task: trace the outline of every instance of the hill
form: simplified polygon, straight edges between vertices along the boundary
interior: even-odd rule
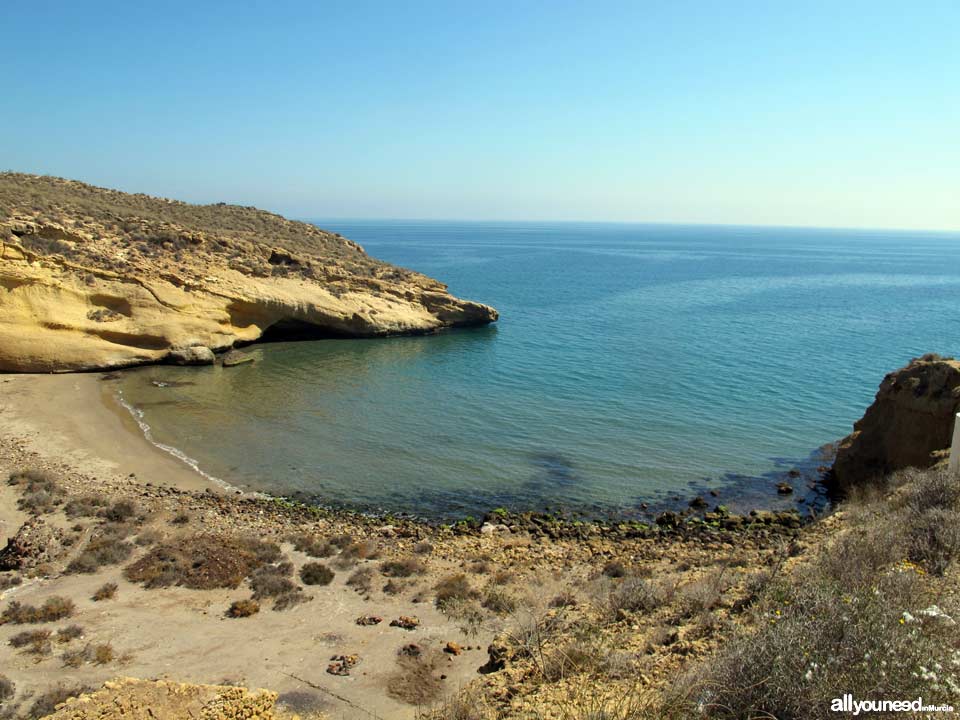
[[[201,205],[95,187],[77,181],[7,172],[0,177],[0,371],[43,372],[100,369],[168,360],[211,361],[212,353],[260,339],[268,330],[276,337],[370,336],[423,333],[446,327],[486,324],[498,318],[493,308],[451,296],[444,284],[420,274],[373,259],[359,245],[337,234],[254,208],[223,204]]]

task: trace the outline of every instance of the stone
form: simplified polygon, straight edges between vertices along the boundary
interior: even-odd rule
[[[169,361],[175,364],[191,366],[210,365],[214,364],[216,359],[214,353],[210,348],[200,345],[192,345],[185,347],[175,347],[170,349],[167,357]]]
[[[390,626],[393,627],[397,627],[408,630],[412,630],[416,628],[420,625],[420,620],[415,616],[401,616],[397,619],[391,621]]]
[[[235,350],[230,350],[222,357],[222,365],[225,367],[233,367],[244,364],[255,362],[255,358],[252,355]]]
[[[780,494],[792,494],[794,491],[793,487],[787,482],[781,482],[777,484],[777,492]]]
[[[364,626],[371,626],[379,624],[383,621],[383,617],[372,615],[364,615],[359,617],[355,621],[357,625]]]
[[[457,656],[461,655],[463,651],[463,647],[455,642],[451,641],[446,643],[444,647],[444,652],[452,655]]]

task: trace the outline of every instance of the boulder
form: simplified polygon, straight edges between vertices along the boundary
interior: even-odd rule
[[[185,347],[177,347],[171,348],[167,359],[174,364],[194,366],[203,365],[211,365],[215,363],[215,356],[213,352],[210,348],[200,345],[193,345]]]
[[[37,516],[24,523],[13,537],[9,538],[7,544],[0,552],[0,570],[25,570],[56,559],[60,553],[64,534],[62,530],[51,526],[41,517]]]
[[[222,359],[222,363],[224,367],[233,367],[243,364],[255,362],[255,359],[252,355],[235,350],[231,350],[224,355]]]
[[[936,464],[950,447],[955,416],[960,409],[960,362],[932,355],[912,360],[907,366],[887,375],[882,382],[873,403],[854,425],[853,432],[840,442],[830,479],[833,488],[842,494],[856,485],[876,481],[897,470],[909,467],[925,468]]]

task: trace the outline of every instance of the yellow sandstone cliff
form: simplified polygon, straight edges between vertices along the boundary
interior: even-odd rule
[[[360,246],[339,235],[253,208],[220,204],[203,206],[109,190],[57,178],[3,172],[0,176],[0,371],[57,372],[108,368],[163,361],[200,364],[213,362],[213,353],[261,338],[268,331],[279,337],[357,337],[425,333],[448,327],[487,324],[499,317],[492,307],[452,297],[440,281],[369,258]]]

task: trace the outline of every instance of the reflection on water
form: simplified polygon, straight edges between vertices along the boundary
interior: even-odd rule
[[[480,513],[495,506],[535,509],[565,507],[593,514],[634,513],[699,494],[732,507],[742,501],[802,505],[817,500],[816,465],[809,450],[844,435],[871,399],[885,373],[924,351],[955,355],[960,319],[955,309],[960,280],[960,244],[955,237],[926,234],[674,226],[403,223],[332,225],[332,229],[360,242],[375,256],[440,277],[458,294],[491,303],[502,312],[499,325],[421,337],[263,344],[247,348],[257,362],[230,368],[148,368],[125,373],[119,384],[125,398],[142,410],[158,441],[181,449],[207,471],[246,487],[284,494],[299,492],[328,503],[441,517]],[[794,496],[777,498],[775,484],[788,470],[796,470]]]

